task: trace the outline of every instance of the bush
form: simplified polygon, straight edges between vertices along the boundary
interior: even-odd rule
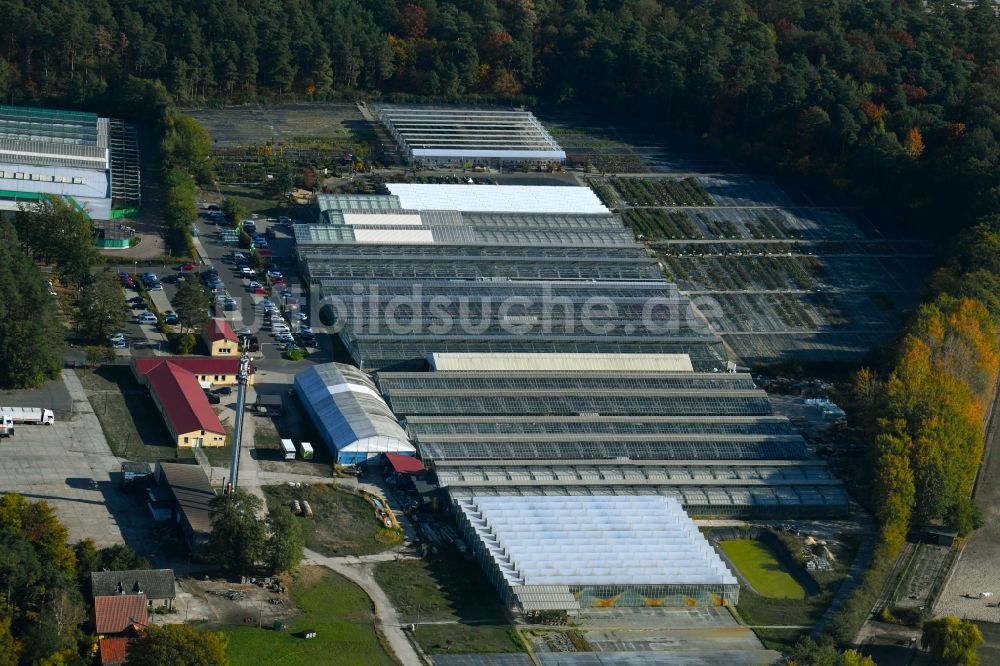
[[[297,361],[304,359],[306,355],[304,350],[300,348],[296,348],[286,352],[285,356],[288,360]]]
[[[235,228],[236,223],[246,215],[246,210],[234,200],[228,197],[223,200],[221,207],[225,220]]]
[[[176,334],[171,337],[171,344],[174,353],[180,355],[190,354],[195,348],[197,344],[197,340],[194,334],[190,333]]]
[[[948,518],[948,524],[952,525],[961,536],[965,536],[974,530],[979,529],[983,524],[983,519],[982,514],[978,506],[969,498],[963,497],[952,509]]]

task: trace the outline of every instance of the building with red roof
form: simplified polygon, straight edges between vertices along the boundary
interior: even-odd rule
[[[390,453],[385,453],[384,456],[392,471],[398,474],[412,474],[425,472],[426,468],[420,460],[415,457]]]
[[[167,356],[163,357],[154,357],[134,358],[131,365],[134,375],[139,383],[145,385],[147,373],[166,362],[181,368],[195,375],[200,382],[207,386],[232,386],[237,384],[237,376],[240,366],[238,355],[231,358],[196,356]],[[248,384],[252,385],[255,371],[255,367],[251,362],[249,370]]]
[[[209,403],[205,393],[196,375],[173,362],[161,362],[148,371],[144,376],[152,397],[178,447],[225,446],[226,433],[217,415]]]
[[[100,659],[103,666],[117,666],[126,662],[129,638],[125,637],[101,638],[99,642]]]
[[[99,636],[120,635],[132,630],[137,626],[141,627],[148,624],[148,601],[145,594],[129,595],[98,596],[94,598],[93,610],[95,631]]]
[[[211,318],[204,328],[202,337],[211,357],[229,356],[238,357],[239,353],[238,346],[238,339],[229,322],[224,319]]]

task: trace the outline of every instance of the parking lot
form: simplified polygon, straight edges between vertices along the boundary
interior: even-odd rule
[[[223,290],[235,300],[238,310],[226,312],[219,306],[215,315],[229,319],[236,331],[248,331],[257,336],[260,344],[260,354],[255,355],[255,363],[260,370],[294,374],[306,368],[309,363],[322,363],[332,361],[332,348],[322,326],[313,319],[309,303],[291,259],[294,244],[290,225],[263,218],[254,219],[257,233],[268,236],[268,248],[272,254],[268,262],[285,279],[285,286],[264,294],[252,293],[250,286],[253,281],[264,283],[263,276],[243,276],[243,265],[233,262],[233,251],[249,254],[231,243],[224,241],[220,232],[225,228],[212,224],[205,215],[198,221],[199,239],[205,260],[217,269],[221,284],[219,291]],[[279,291],[287,290],[299,303],[305,319],[292,318],[286,322],[292,334],[297,333],[301,326],[311,326],[316,335],[316,347],[306,347],[307,357],[302,361],[290,361],[282,357],[282,345],[275,337],[275,333],[265,319],[262,303],[266,299],[281,304]]]
[[[2,440],[4,462],[0,467],[0,491],[19,493],[31,500],[44,500],[53,506],[60,520],[68,530],[70,543],[89,537],[100,546],[108,546],[126,541],[141,552],[149,552],[144,546],[149,521],[134,497],[121,491],[118,485],[121,462],[111,453],[93,410],[72,370],[64,370],[63,377],[76,415],[69,419],[59,418],[50,426],[18,425],[13,437]],[[35,404],[41,408],[49,405]]]

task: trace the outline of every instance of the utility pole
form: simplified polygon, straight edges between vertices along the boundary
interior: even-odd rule
[[[238,482],[238,470],[241,451],[241,441],[243,420],[245,413],[245,404],[246,390],[249,376],[250,354],[246,347],[241,354],[239,370],[237,376],[237,384],[236,415],[233,436],[231,465],[229,479],[226,489],[226,493],[235,492]]]

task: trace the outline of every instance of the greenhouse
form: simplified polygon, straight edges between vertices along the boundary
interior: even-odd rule
[[[594,607],[714,606],[738,603],[739,583],[675,499],[661,496],[608,496],[561,497],[483,496],[455,499],[460,530],[507,606],[518,611],[558,610],[573,611]]]
[[[296,375],[294,382],[295,391],[334,458],[338,464],[355,464],[384,453],[415,455],[415,449],[368,377],[354,367],[333,363],[314,366]]]
[[[367,371],[396,367],[423,368],[428,352],[533,353],[689,353],[694,368],[709,370],[725,365],[719,338],[710,332],[704,320],[695,314],[689,301],[678,295],[675,287],[664,281],[623,282],[566,280],[561,281],[428,279],[417,282],[410,280],[377,280],[366,282],[362,291],[354,280],[320,280],[319,317],[336,334],[347,358]]]
[[[560,163],[566,160],[566,154],[531,112],[519,110],[497,110],[458,108],[404,107],[385,105],[378,109],[379,119],[396,142],[398,149],[408,163],[424,165],[456,165],[467,166],[516,164]]]
[[[398,197],[400,208],[416,210],[443,210],[464,212],[609,214],[609,210],[601,201],[591,188],[582,186],[482,185],[458,184],[426,184],[388,183],[389,194]]]
[[[731,517],[758,518],[825,515],[832,516],[846,513],[849,500],[843,487],[823,461],[817,460],[664,460],[650,461],[617,459],[604,461],[584,460],[485,461],[465,460],[436,461],[435,470],[439,484],[456,497],[489,496],[570,496],[657,495],[675,498],[689,515],[704,517]]]
[[[100,117],[92,113],[0,105],[0,210],[18,210],[19,205],[32,203],[49,196],[62,197],[97,221],[118,218],[124,209],[133,210],[139,206],[139,168],[135,128],[120,121]]]

